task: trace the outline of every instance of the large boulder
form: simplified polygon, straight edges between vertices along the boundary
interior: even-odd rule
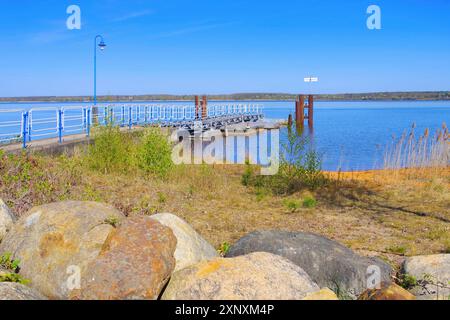
[[[304,297],[302,300],[311,300],[315,301],[330,300],[339,300],[339,299],[335,293],[331,290],[328,288],[324,288],[319,291],[311,293]]]
[[[367,287],[368,276],[378,267],[381,273],[381,281],[391,281],[392,268],[388,264],[378,259],[362,257],[358,255],[350,249],[336,242],[315,234],[298,232],[272,231],[253,232],[242,238],[232,247],[227,255],[229,257],[234,257],[247,254],[253,252],[268,252],[285,257],[303,269],[311,278],[315,282],[322,287],[327,287],[352,299],[356,299]],[[369,269],[370,266],[376,266]]]
[[[163,300],[298,300],[313,292],[321,290],[302,269],[285,258],[268,253],[253,253],[248,255],[234,258],[217,258],[210,261],[205,261],[177,272],[172,277],[162,297]]]
[[[416,300],[415,296],[403,288],[394,283],[382,283],[379,289],[369,289],[362,293],[358,299],[359,300]]]
[[[90,264],[88,269],[82,276],[81,289],[72,291],[72,299],[91,300],[156,300],[169,279],[175,267],[175,261],[174,254],[176,246],[176,239],[171,230],[158,222],[148,217],[142,217],[136,216],[123,221],[121,225],[113,232],[105,243],[104,247],[98,258]]]
[[[163,214],[158,214],[151,216],[151,218],[170,228],[177,239],[177,246],[174,254],[176,261],[175,271],[178,271],[195,264],[204,260],[209,260],[219,256],[216,250],[203,238],[184,220],[172,214],[165,213]]]
[[[404,274],[415,278],[418,285],[411,289],[412,293],[422,300],[428,300],[432,299],[447,300],[450,298],[450,254],[441,254],[437,255],[419,256],[407,258],[404,263],[403,268]]]
[[[69,285],[70,277],[76,275],[77,269],[80,273],[85,270],[89,263],[95,260],[100,252],[105,241],[110,233],[114,228],[108,221],[122,220],[124,216],[118,211],[108,206],[93,202],[82,202],[68,201],[45,205],[33,208],[25,216],[21,217],[4,239],[0,246],[0,253],[12,253],[13,258],[20,259],[20,272],[23,277],[31,281],[30,285],[46,296],[52,299],[66,299],[73,286]]]
[[[16,220],[15,216],[1,198],[0,201],[0,243],[2,240],[10,229],[11,229],[13,225]]]
[[[35,290],[24,285],[18,283],[4,282],[0,282],[0,300],[46,300],[48,299]]]

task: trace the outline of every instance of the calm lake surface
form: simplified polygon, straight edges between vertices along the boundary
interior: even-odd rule
[[[323,169],[328,170],[365,170],[379,168],[382,164],[385,147],[391,142],[393,136],[400,137],[404,131],[409,131],[412,125],[416,125],[416,133],[421,134],[428,128],[433,133],[442,127],[443,123],[450,125],[450,102],[432,101],[434,102],[315,102],[315,124],[312,139],[315,148],[319,151],[323,158]],[[255,103],[263,106],[266,119],[286,119],[290,113],[295,114],[293,102],[277,101],[259,102],[237,102],[241,103]],[[0,104],[0,110],[13,109],[24,109],[76,105],[78,106],[83,104],[39,103]],[[0,122],[10,120],[12,115],[0,114]],[[165,102],[169,104],[189,104],[185,102]],[[283,141],[284,131],[281,136]],[[216,103],[211,101],[210,105]]]

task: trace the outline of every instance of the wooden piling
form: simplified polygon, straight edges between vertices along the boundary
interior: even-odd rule
[[[207,109],[207,97],[205,96],[203,96],[202,105],[202,119],[206,119],[208,114]]]
[[[303,95],[299,95],[297,98],[296,103],[296,115],[295,119],[297,128],[300,128],[304,126],[305,114],[304,116],[305,104],[305,99]]]
[[[314,99],[313,95],[309,95],[308,100],[308,124],[309,128],[313,128],[314,122]]]
[[[199,97],[197,94],[195,97],[195,119],[199,119],[200,118],[199,113],[200,106]]]

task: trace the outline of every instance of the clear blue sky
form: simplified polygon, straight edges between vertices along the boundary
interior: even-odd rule
[[[304,76],[313,75],[320,77],[320,83],[314,85],[313,90],[318,93],[368,92],[377,91],[450,90],[450,0],[284,0],[276,1],[254,0],[69,0],[0,0],[0,96],[61,95],[91,95],[93,83],[93,39],[96,34],[103,34],[109,48],[99,56],[98,73],[98,94],[129,94],[168,93],[172,94],[256,92],[303,92],[308,89],[303,80]],[[382,30],[368,30],[366,26],[367,8],[371,4],[380,5],[382,12]],[[80,5],[82,25],[81,30],[68,30],[66,8],[72,4]]]

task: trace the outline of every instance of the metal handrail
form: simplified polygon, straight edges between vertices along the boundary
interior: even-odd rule
[[[85,134],[89,136],[94,119],[93,106],[67,106],[63,107],[55,107],[33,108],[27,111],[19,109],[0,110],[0,144],[13,142],[22,139],[24,149],[30,141],[44,137],[58,137],[60,143],[64,135],[73,134]],[[131,128],[137,125],[165,125],[182,126],[197,119],[195,106],[178,104],[171,105],[163,104],[106,104],[96,106],[98,113],[96,120],[99,125],[111,124]],[[261,114],[261,106],[254,104],[241,104],[237,103],[231,104],[219,103],[208,106],[207,118],[222,118],[228,116],[249,116]],[[10,114],[3,122],[3,114]]]

